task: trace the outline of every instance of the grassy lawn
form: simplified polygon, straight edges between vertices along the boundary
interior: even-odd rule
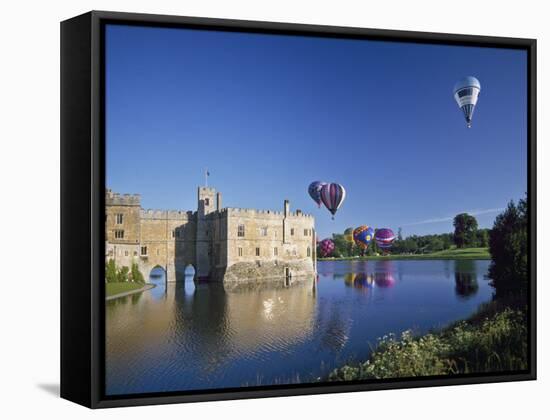
[[[106,295],[107,297],[126,292],[139,289],[145,286],[143,284],[128,282],[121,282],[119,283],[106,283]]]
[[[318,258],[319,261],[344,260],[413,260],[436,259],[491,259],[488,248],[465,248],[461,249],[455,248],[452,249],[425,254],[413,254],[407,255],[407,254],[380,256],[351,257],[333,258]]]

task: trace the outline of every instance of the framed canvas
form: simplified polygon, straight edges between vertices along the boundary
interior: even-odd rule
[[[61,396],[91,408],[528,380],[536,379],[536,148],[536,40],[121,13],[95,11],[61,22]]]

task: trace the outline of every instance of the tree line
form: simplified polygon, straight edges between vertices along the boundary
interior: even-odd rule
[[[143,275],[140,271],[137,263],[132,263],[131,268],[127,267],[128,266],[117,267],[115,262],[113,259],[109,259],[105,266],[105,279],[107,283],[134,282],[134,283],[145,284],[145,280]]]
[[[460,248],[465,248],[480,247],[484,248],[489,246],[490,229],[479,229],[475,217],[466,213],[462,213],[455,216],[453,221],[454,231],[449,233],[422,235],[411,235],[404,238],[402,234],[402,228],[398,229],[397,237],[392,246],[389,252],[394,255],[425,254],[446,250],[453,247]],[[346,238],[345,233],[333,233],[332,237],[335,247],[332,257],[356,257],[364,255],[369,256],[382,254],[389,251],[383,251],[379,248],[374,240],[371,241],[367,250],[363,250],[354,243],[350,243]]]

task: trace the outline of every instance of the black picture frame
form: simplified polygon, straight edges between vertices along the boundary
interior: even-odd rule
[[[264,22],[95,11],[61,22],[61,397],[91,408],[97,408],[266,397],[453,385],[530,380],[536,379],[536,40],[483,36],[478,36]],[[378,40],[449,45],[476,46],[526,50],[528,59],[528,134],[528,198],[530,291],[529,320],[530,367],[528,371],[503,374],[476,374],[453,377],[424,377],[416,379],[379,380],[367,382],[264,386],[244,388],[131,395],[113,397],[104,395],[104,282],[105,132],[104,87],[104,24],[115,22],[129,25],[194,28],[244,32]]]

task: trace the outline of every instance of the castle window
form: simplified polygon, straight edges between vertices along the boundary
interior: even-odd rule
[[[117,214],[116,215],[116,224],[122,224],[123,222],[123,214],[119,213]]]
[[[176,234],[176,231],[174,230],[172,230],[171,235],[172,238],[175,238]]]
[[[311,249],[309,246],[307,249],[307,257],[311,257]]]
[[[137,251],[134,251],[133,255],[136,256],[137,256]]]
[[[238,227],[238,232],[237,236],[240,237],[244,237],[245,235],[245,225],[243,224],[239,224]]]
[[[243,256],[243,249],[240,247],[238,247],[238,256],[241,257]]]
[[[114,234],[115,239],[123,239],[124,237],[124,230],[116,230],[115,229]]]
[[[148,251],[147,246],[142,246],[141,249],[141,256],[146,256],[148,255]]]
[[[304,229],[304,236],[308,236],[308,229]]]
[[[291,228],[290,233],[292,237],[294,234],[294,228]]]
[[[158,248],[156,251],[157,256],[161,255],[160,254],[160,250]]]
[[[267,229],[268,231],[267,227],[264,227],[260,228],[260,235],[263,236],[267,236]]]
[[[129,253],[126,249],[125,252],[124,251],[126,258],[129,254]]]
[[[276,246],[273,251],[274,251],[274,256],[278,256],[278,249]]]
[[[259,257],[260,255],[260,249],[258,246],[256,249],[256,256]]]
[[[205,198],[205,206],[209,206],[209,198]]]

